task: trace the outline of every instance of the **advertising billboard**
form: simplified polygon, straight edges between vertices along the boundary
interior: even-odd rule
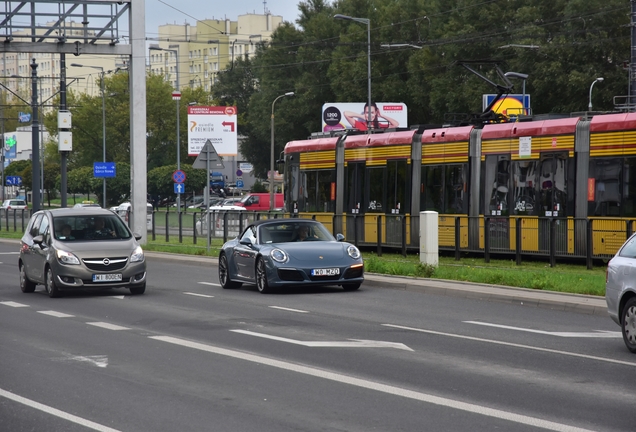
[[[362,102],[358,103],[325,103],[322,108],[322,131],[341,130],[348,129],[367,130],[368,114],[366,110],[367,103]],[[372,104],[371,117],[372,129],[382,129],[400,127],[408,127],[407,106],[403,103],[379,102]]]
[[[530,94],[509,94],[497,101],[493,107],[494,112],[505,115],[508,117],[512,117],[525,114],[529,114],[530,102]],[[483,94],[482,101],[483,109],[484,111],[497,95],[494,94]]]
[[[219,155],[237,155],[237,108],[233,106],[188,106],[188,156],[198,156],[207,141],[210,140]]]

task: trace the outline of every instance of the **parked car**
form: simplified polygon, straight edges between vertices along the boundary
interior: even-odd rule
[[[97,204],[92,201],[83,201],[82,203],[78,203],[74,204],[73,208],[92,207],[102,207],[98,204]]]
[[[28,209],[28,205],[26,201],[21,199],[8,199],[3,201],[2,208],[6,210],[24,210]]]
[[[261,212],[270,210],[270,193],[250,193],[241,199],[236,205],[239,206],[245,207],[246,210],[255,211],[259,211]],[[284,206],[284,197],[283,193],[274,193],[274,209],[282,209]]]
[[[237,238],[225,243],[220,251],[218,268],[219,280],[224,289],[239,288],[243,283],[256,284],[259,293],[267,293],[278,287],[288,287],[306,285],[340,285],[346,291],[358,290],[364,279],[364,266],[360,252],[357,247],[344,241],[344,235],[338,234],[335,239],[320,222],[300,219],[269,219],[251,222]]]
[[[121,217],[124,222],[128,223],[128,213],[131,208],[131,202],[125,202],[120,204],[117,208],[115,212]],[[146,227],[147,231],[152,231],[152,223],[154,213],[154,209],[151,203],[146,203]]]
[[[201,196],[192,196],[188,198],[181,198],[180,203],[181,207],[187,207],[202,203],[203,203],[205,197]],[[177,207],[177,203],[176,202],[171,206],[176,207]]]
[[[22,238],[18,264],[21,290],[25,293],[32,293],[38,284],[44,285],[49,297],[59,297],[63,291],[87,289],[128,288],[132,294],[144,294],[146,286],[146,264],[143,250],[138,242],[142,235],[132,233],[119,217],[108,210],[95,208],[63,208],[59,209],[38,211],[32,217]]]
[[[618,324],[622,330],[623,339],[627,348],[633,353],[636,353],[636,234],[634,234],[624,243],[612,259],[608,263],[606,271],[606,292],[605,296],[609,314],[612,320]]]

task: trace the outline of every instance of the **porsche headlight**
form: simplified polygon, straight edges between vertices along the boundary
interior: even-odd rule
[[[130,261],[131,263],[136,262],[140,262],[144,260],[144,254],[143,250],[141,246],[137,246],[133,252],[130,257]]]
[[[80,263],[79,259],[72,253],[61,250],[57,250],[56,253],[58,259],[62,264],[73,265],[79,265]]]
[[[288,256],[287,255],[283,250],[279,249],[273,249],[270,253],[271,258],[275,261],[280,263],[284,263],[288,260]]]
[[[354,259],[359,259],[361,255],[361,254],[358,248],[352,245],[349,245],[347,248],[347,252],[350,257]]]

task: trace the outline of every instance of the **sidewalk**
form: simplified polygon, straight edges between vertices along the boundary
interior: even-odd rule
[[[467,298],[478,299],[530,306],[602,316],[608,316],[606,303],[604,297],[560,293],[556,292],[500,286],[479,284],[467,282],[417,278],[411,277],[365,273],[365,281],[362,285],[391,289]],[[171,261],[185,261],[191,264],[207,265],[217,265],[218,260],[214,258],[154,252],[145,252],[146,257]]]

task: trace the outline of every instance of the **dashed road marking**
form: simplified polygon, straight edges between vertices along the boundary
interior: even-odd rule
[[[88,325],[92,325],[98,327],[111,330],[130,330],[129,328],[112,324],[103,322],[89,322]]]
[[[60,312],[53,311],[49,310],[50,311],[37,311],[37,312],[42,314],[60,318],[74,317],[74,315],[72,315]]]

